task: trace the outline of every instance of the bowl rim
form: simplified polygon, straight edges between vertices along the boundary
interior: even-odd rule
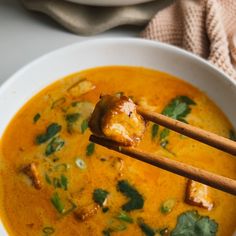
[[[24,73],[27,69],[36,64],[42,61],[53,54],[59,53],[63,51],[72,49],[73,47],[86,45],[86,46],[103,44],[116,43],[131,43],[135,44],[139,46],[152,46],[160,48],[171,51],[174,53],[180,54],[185,57],[192,59],[204,65],[220,75],[221,79],[223,78],[227,80],[236,87],[236,81],[228,75],[222,70],[210,62],[203,58],[197,55],[176,46],[161,42],[147,39],[139,38],[133,38],[129,37],[125,38],[121,38],[111,37],[112,38],[89,39],[87,41],[74,43],[51,51],[37,58],[26,64],[14,73],[0,85],[0,94],[4,92],[8,88],[17,80],[17,77]]]
[[[88,1],[84,0],[65,0],[67,1],[90,6],[110,6],[119,7],[133,5],[141,4],[150,2],[156,0],[137,0],[133,1],[129,0],[130,1],[124,0],[116,0],[111,2],[108,0],[92,0]]]

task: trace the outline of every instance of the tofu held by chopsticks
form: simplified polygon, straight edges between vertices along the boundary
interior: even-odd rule
[[[91,130],[95,135],[104,137],[112,140],[122,145],[127,146],[132,146],[138,143],[142,139],[145,129],[145,122],[142,116],[137,113],[135,103],[129,98],[125,96],[120,95],[116,95],[112,96],[110,95],[106,95],[101,97],[99,102],[97,103],[93,113],[89,122],[89,126]]]

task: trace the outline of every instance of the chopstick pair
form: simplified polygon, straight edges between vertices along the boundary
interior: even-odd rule
[[[207,171],[181,162],[157,155],[152,154],[141,151],[133,147],[129,147],[119,146],[117,144],[110,140],[92,135],[90,137],[90,141],[134,158],[171,172],[188,178],[199,182],[231,194],[236,195],[236,180],[231,179],[223,176],[212,173]],[[236,156],[236,142],[218,135],[212,133],[168,117],[158,113],[145,110],[138,106],[138,113],[144,117],[144,119],[151,121],[167,128],[211,146]]]

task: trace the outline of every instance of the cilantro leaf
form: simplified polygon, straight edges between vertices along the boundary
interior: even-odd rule
[[[171,118],[187,123],[186,118],[185,120],[186,117],[191,111],[190,105],[194,105],[196,104],[193,100],[186,96],[177,96],[177,97],[171,100],[164,109],[163,108],[162,114]],[[160,132],[160,145],[165,149],[168,143],[168,142],[167,138],[169,134],[169,129],[165,128]]]
[[[144,200],[142,195],[132,186],[131,186],[127,180],[122,180],[118,182],[117,186],[117,190],[124,194],[125,196],[129,198],[129,201],[122,206],[122,208],[123,210],[128,212],[137,209],[142,209],[144,204]]]
[[[109,193],[110,192],[105,191],[107,190],[99,189],[95,189],[93,193],[93,200],[98,204],[101,206],[103,206],[104,203]]]
[[[61,129],[61,125],[56,124],[58,123],[53,123],[51,124],[47,127],[47,128],[45,133],[37,136],[36,138],[36,142],[37,144],[41,144],[46,142],[56,135]]]
[[[146,224],[142,218],[138,218],[138,224],[143,233],[147,236],[154,236],[155,234],[155,230],[150,227],[150,226]]]
[[[203,216],[199,215],[197,211],[188,211],[183,213],[178,216],[177,224],[175,228],[171,233],[171,236],[215,236],[217,232],[218,228],[218,224],[207,216]]]
[[[170,101],[169,105],[168,103],[167,105],[162,112],[162,114],[172,118],[175,119],[183,121],[185,117],[189,114],[191,110],[190,105],[195,105],[196,103],[192,100],[186,96],[178,96]]]

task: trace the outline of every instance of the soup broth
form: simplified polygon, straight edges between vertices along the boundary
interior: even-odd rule
[[[236,199],[232,195],[207,187],[208,195],[212,202],[212,209],[208,209],[192,204],[186,203],[186,193],[187,179],[133,159],[89,142],[88,118],[101,94],[116,94],[123,93],[131,98],[136,102],[153,110],[167,115],[171,108],[171,117],[175,118],[226,137],[234,138],[232,127],[226,117],[216,105],[202,92],[191,85],[171,75],[161,72],[138,67],[128,67],[115,66],[96,68],[73,74],[54,83],[43,90],[29,101],[15,116],[7,128],[1,140],[0,205],[1,218],[11,236],[35,236],[118,235],[198,235],[196,229],[190,229],[183,234],[179,234],[181,226],[180,218],[193,216],[202,220],[198,227],[208,226],[212,229],[201,235],[232,235],[236,227]],[[231,178],[236,179],[236,163],[234,157],[230,155],[205,145],[179,134],[148,122],[143,140],[137,145],[140,149],[193,165]]]

